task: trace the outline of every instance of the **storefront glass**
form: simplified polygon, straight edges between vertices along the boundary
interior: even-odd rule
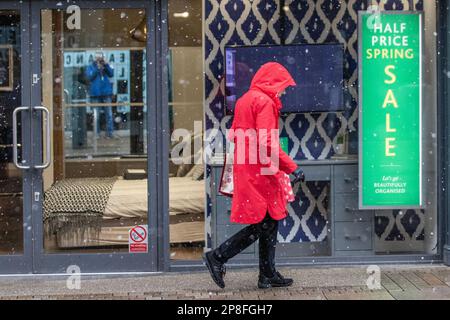
[[[0,215],[0,255],[18,255],[25,252],[33,237],[43,242],[43,249],[36,245],[28,257],[51,258],[61,271],[66,261],[80,253],[101,253],[120,259],[129,253],[130,230],[137,225],[146,226],[148,234],[162,242],[161,230],[169,230],[169,245],[155,241],[148,246],[151,254],[140,258],[160,260],[170,251],[170,260],[200,260],[202,252],[216,247],[244,226],[230,222],[231,199],[218,192],[225,154],[225,135],[233,119],[232,106],[247,89],[256,70],[265,62],[276,61],[288,68],[297,82],[297,88],[288,90],[282,100],[285,107],[279,118],[281,147],[305,172],[307,181],[294,185],[295,200],[288,205],[288,217],[279,223],[277,256],[280,262],[352,259],[358,261],[385,256],[410,255],[414,258],[439,254],[438,170],[439,148],[437,89],[437,10],[435,2],[418,0],[356,1],[259,1],[168,0],[167,22],[150,19],[150,5],[144,1],[134,1],[129,7],[117,1],[114,8],[93,0],[89,6],[68,9],[69,5],[50,1],[43,5],[30,2],[23,4],[31,11],[30,30],[20,28],[20,11],[0,10]],[[383,205],[366,206],[362,200],[361,179],[371,168],[365,170],[361,158],[375,154],[391,156],[403,146],[421,151],[413,155],[403,154],[403,163],[384,162],[399,177],[419,173],[417,188],[421,204],[398,206],[393,199]],[[23,105],[21,71],[26,70],[21,52],[27,45],[30,50],[30,69],[39,64],[39,73],[30,72],[31,114],[17,113],[18,165],[30,160],[35,168],[20,171],[13,163],[12,111]],[[379,53],[389,64],[371,71],[363,62],[364,47],[360,13],[369,13],[371,25],[387,35],[370,44],[394,50]],[[412,82],[410,73],[395,72],[410,53],[397,51],[411,44],[419,32],[423,35],[418,50],[421,54],[417,67],[420,77]],[[419,29],[405,31],[398,20],[383,28],[383,13],[421,14]],[[376,124],[377,112],[373,118],[376,129],[361,119],[361,105],[367,110],[367,95],[383,110],[392,111]],[[168,191],[161,185],[162,165],[148,159],[164,158],[168,153]],[[420,95],[420,120],[402,122],[395,112],[405,110],[403,115],[410,116],[417,107],[416,95]],[[24,159],[23,117],[30,117],[27,139],[34,153]],[[258,256],[258,244],[253,244],[237,257],[253,263]],[[387,134],[382,152],[369,145],[371,128],[374,143],[379,130]],[[42,213],[42,222],[24,221],[23,213],[33,212]],[[169,32],[151,36],[148,27],[167,27]],[[167,105],[159,105],[166,99],[147,91],[167,93]],[[137,265],[128,268],[126,260],[119,268],[142,271]],[[32,34],[30,44],[21,39],[26,31]],[[168,151],[159,137],[170,138]],[[150,206],[155,213],[154,222],[148,221]],[[380,174],[389,184],[393,174]],[[159,217],[161,213],[168,215],[166,226]],[[153,123],[167,116],[169,123]],[[37,46],[40,35],[39,54],[32,52]],[[78,9],[81,19],[72,19]],[[24,230],[30,235],[24,243]],[[167,56],[158,56],[166,48]]]
[[[0,255],[18,254],[23,252],[23,228],[24,224],[23,217],[23,172],[14,165],[13,138],[13,111],[17,108],[22,106],[21,73],[21,40],[20,15],[18,11],[8,10],[0,10],[0,17]],[[21,112],[18,112],[16,121],[17,129],[18,152],[17,159],[19,164],[25,165],[22,161],[22,130]]]
[[[282,113],[280,121],[280,140],[285,151],[305,170],[307,181],[293,187],[298,199],[289,205],[289,216],[280,223],[278,237],[280,257],[288,259],[316,256],[349,257],[406,254],[436,254],[438,241],[437,173],[438,149],[436,77],[436,4],[432,1],[330,1],[323,2],[303,1],[271,1],[264,6],[256,5],[250,1],[230,2],[222,4],[206,0],[204,13],[205,63],[205,130],[219,129],[224,135],[234,116],[227,109],[230,102],[237,99],[236,92],[244,92],[257,68],[251,63],[277,61],[292,71],[298,87],[313,95],[294,102],[288,97],[282,99],[289,111]],[[420,129],[409,122],[393,123],[394,114],[384,129],[411,132],[410,136],[404,134],[396,140],[397,146],[420,147],[420,160],[404,154],[421,172],[415,181],[421,181],[420,192],[422,204],[399,207],[395,200],[377,208],[360,207],[359,139],[362,135],[363,124],[359,121],[361,97],[358,85],[362,83],[359,72],[362,67],[358,45],[362,43],[358,18],[359,12],[369,12],[373,25],[385,20],[384,13],[422,13],[420,30],[423,39],[418,52],[422,50],[420,84],[401,77],[394,92],[399,101],[405,101],[398,108],[407,109],[415,103],[413,91],[421,94]],[[208,167],[211,173],[207,178],[208,194],[206,219],[208,247],[214,248],[240,228],[229,222],[230,199],[222,196],[217,190],[223,163],[223,149],[216,149],[216,159]],[[341,68],[342,103],[339,107],[334,103],[304,106],[312,100],[322,102],[326,97],[318,95],[313,83],[327,65],[329,58],[334,56],[336,63],[318,85],[331,81],[337,68]],[[395,21],[388,26],[389,37],[383,38],[382,47],[409,45],[397,40],[414,41],[413,35],[403,37],[414,29],[403,30]],[[374,92],[385,85],[384,78],[374,74],[371,85],[365,84],[365,93]],[[309,53],[318,49],[324,57],[323,63],[315,64],[313,60],[303,67]],[[415,172],[406,172],[408,165],[400,165],[396,173],[399,177]],[[257,249],[249,248],[240,257],[255,258]],[[390,60],[385,60],[398,65],[402,56]],[[284,51],[289,46],[304,53]],[[333,52],[324,53],[331,46],[337,44]],[[323,95],[330,95],[332,91],[323,90]],[[297,93],[288,90],[286,96]]]
[[[179,0],[168,0],[168,33],[169,55],[168,60],[169,98],[169,124],[171,139],[171,147],[169,165],[169,205],[170,237],[170,258],[174,260],[182,260],[199,259],[205,245],[205,185],[204,164],[202,160],[203,112],[203,62],[202,17],[202,1],[198,0],[185,1]]]
[[[147,177],[146,94],[146,9],[81,9],[79,26],[69,18],[72,13],[57,9],[41,10],[42,90],[42,101],[53,117],[50,140],[44,140],[44,150],[51,148],[52,162],[42,175],[45,193],[43,206],[44,244],[45,252],[129,252],[129,231],[134,226],[147,224],[148,202]]]

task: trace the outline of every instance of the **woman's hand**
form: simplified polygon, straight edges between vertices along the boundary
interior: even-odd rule
[[[291,174],[291,181],[294,185],[295,184],[299,182],[303,182],[305,181],[305,177],[304,173],[300,167],[296,167],[298,168],[293,172]]]

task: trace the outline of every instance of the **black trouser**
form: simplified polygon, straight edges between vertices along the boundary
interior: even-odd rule
[[[278,226],[278,221],[271,218],[269,214],[259,223],[250,225],[241,230],[223,243],[216,249],[214,251],[214,255],[219,262],[224,263],[239,253],[259,239],[259,261],[260,273],[268,277],[273,277],[275,273],[275,253],[277,240]]]

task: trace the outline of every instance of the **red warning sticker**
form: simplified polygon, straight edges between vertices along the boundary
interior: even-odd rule
[[[129,230],[129,252],[132,253],[147,253],[148,251],[148,226],[146,225],[139,225],[134,227]]]

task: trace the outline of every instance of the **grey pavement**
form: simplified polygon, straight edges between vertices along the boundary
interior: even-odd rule
[[[222,290],[215,286],[207,272],[200,271],[185,273],[144,274],[106,276],[102,275],[82,275],[79,289],[69,289],[67,277],[57,276],[16,276],[0,277],[0,299],[130,299],[134,300],[155,299],[266,299],[270,300],[303,299],[380,299],[385,300],[400,299],[450,299],[450,268],[442,265],[381,265],[381,286],[369,289],[366,283],[368,278],[367,266],[331,267],[282,267],[279,272],[294,279],[294,285],[286,289],[259,290],[256,286],[258,273],[256,269],[236,269],[228,270],[225,280],[226,288]],[[69,285],[74,286],[77,282],[69,281]]]

